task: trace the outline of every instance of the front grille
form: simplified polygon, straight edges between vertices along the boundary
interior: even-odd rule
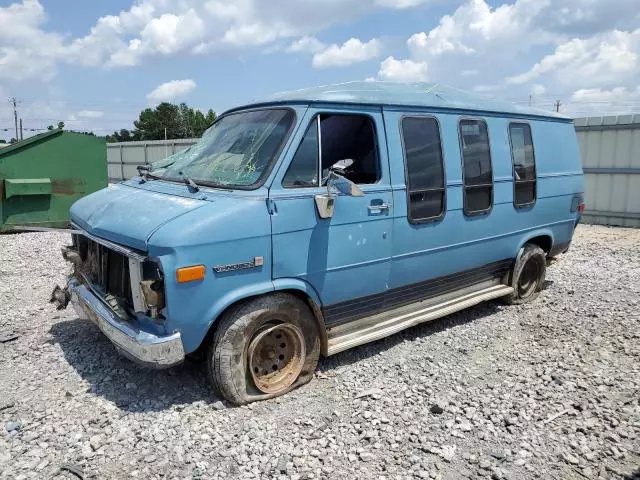
[[[102,293],[104,297],[114,297],[126,310],[133,311],[133,303],[129,267],[129,261],[127,257],[96,242],[83,236],[74,235],[74,242],[82,261],[81,270],[87,281],[91,283],[92,287]]]

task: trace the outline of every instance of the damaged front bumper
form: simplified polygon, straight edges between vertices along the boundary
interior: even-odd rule
[[[79,316],[95,323],[105,335],[123,355],[139,364],[156,369],[168,368],[182,362],[186,358],[180,333],[178,332],[165,336],[160,336],[141,329],[135,322],[135,318],[128,321],[122,319],[96,294],[91,289],[74,278],[70,278],[66,290],[68,298]]]

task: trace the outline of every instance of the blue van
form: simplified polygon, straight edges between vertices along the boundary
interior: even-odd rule
[[[534,300],[542,290],[547,262],[568,249],[583,208],[583,174],[572,120],[556,114],[490,100],[439,85],[356,82],[279,94],[266,101],[235,108],[222,115],[195,146],[151,166],[140,167],[140,176],[82,198],[71,207],[73,245],[62,253],[75,267],[66,289],[53,292],[61,309],[71,300],[80,315],[95,322],[122,353],[136,361],[155,368],[171,367],[187,358],[206,361],[211,384],[231,403],[242,404],[279,395],[311,380],[320,355],[331,355],[494,298],[518,304]]]

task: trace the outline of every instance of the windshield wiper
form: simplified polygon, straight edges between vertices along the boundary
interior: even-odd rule
[[[179,172],[179,174],[183,176],[182,177],[184,181],[194,192],[199,192],[200,188],[192,179],[183,172]]]

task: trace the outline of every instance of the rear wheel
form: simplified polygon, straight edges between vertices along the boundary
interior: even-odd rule
[[[519,257],[514,266],[511,278],[511,286],[515,289],[512,294],[503,299],[510,304],[522,304],[532,301],[537,298],[542,290],[544,284],[546,272],[546,253],[537,245],[529,243],[523,247],[522,253]]]
[[[219,321],[207,354],[208,376],[215,389],[229,401],[238,405],[281,395],[311,380],[316,367],[320,352],[320,343],[317,323],[306,303],[293,295],[281,293],[254,299],[231,308]]]

